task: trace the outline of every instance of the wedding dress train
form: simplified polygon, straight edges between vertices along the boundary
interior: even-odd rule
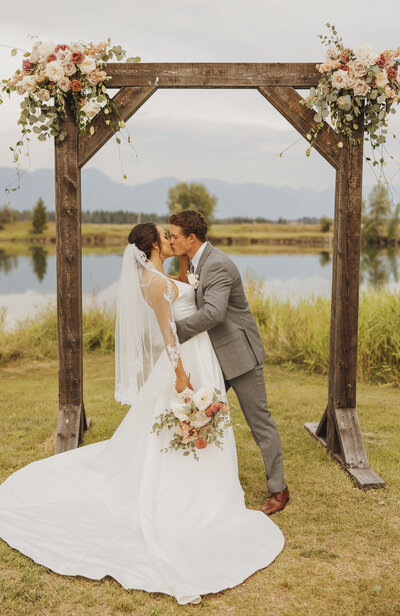
[[[109,574],[125,588],[165,593],[174,596],[180,604],[200,602],[201,596],[235,586],[256,571],[269,565],[283,549],[284,539],[279,527],[262,512],[246,509],[243,492],[239,480],[234,434],[231,426],[225,430],[223,450],[211,445],[200,451],[198,461],[177,451],[161,453],[161,448],[167,446],[171,436],[166,430],[157,437],[151,430],[155,417],[166,410],[175,393],[169,370],[167,354],[164,350],[139,395],[138,403],[130,409],[110,439],[33,462],[13,473],[0,487],[0,537],[12,547],[59,574],[99,579]],[[222,373],[207,333],[202,333],[180,346],[181,359],[195,389],[203,385],[225,389]],[[194,291],[189,285],[177,282],[179,294],[173,305],[175,319],[186,317],[196,310]]]

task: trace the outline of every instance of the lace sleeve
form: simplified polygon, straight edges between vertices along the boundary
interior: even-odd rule
[[[176,327],[172,311],[172,304],[174,300],[174,288],[172,283],[167,277],[157,274],[153,274],[143,277],[141,284],[143,295],[146,301],[154,311],[164,342],[165,347],[173,370],[177,369],[180,355],[179,344]]]

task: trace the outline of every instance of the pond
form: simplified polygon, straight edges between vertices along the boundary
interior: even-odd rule
[[[229,254],[243,277],[249,276],[263,280],[265,292],[284,299],[289,298],[293,300],[313,295],[331,296],[332,254],[328,252],[310,253],[301,252],[285,254],[281,253],[240,254]],[[56,288],[56,256],[47,252],[45,247],[33,247],[28,255],[9,256],[4,250],[0,250],[0,309],[7,310],[7,321],[13,321],[31,315],[47,302],[55,300]],[[117,284],[122,258],[121,254],[83,254],[82,263],[82,285],[86,303],[94,299],[98,304],[112,305],[115,301]],[[361,260],[361,289],[382,288],[399,289],[400,256],[398,252],[385,252],[374,250],[363,253]],[[176,264],[172,259],[167,268],[171,274]]]

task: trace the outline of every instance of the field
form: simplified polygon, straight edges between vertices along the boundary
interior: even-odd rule
[[[262,242],[267,244],[278,245],[284,243],[290,244],[330,246],[332,233],[322,233],[319,225],[285,224],[255,223],[251,224],[213,225],[209,233],[209,239],[217,244],[222,244],[238,243],[243,245]],[[121,247],[125,245],[129,232],[133,225],[127,224],[100,224],[84,223],[82,227],[82,241],[84,245]],[[48,227],[42,234],[36,235],[31,234],[31,223],[26,221],[8,224],[0,232],[0,244],[12,242],[24,242],[55,243],[55,223],[48,223]],[[162,225],[167,229],[170,225]]]
[[[273,516],[286,538],[285,548],[272,565],[256,573],[235,588],[204,597],[200,606],[179,607],[171,597],[132,590],[127,591],[111,578],[95,581],[79,577],[66,577],[51,572],[0,541],[0,611],[3,616],[109,616],[184,616],[189,614],[251,616],[394,616],[400,613],[398,586],[399,557],[400,487],[399,459],[400,443],[399,416],[400,392],[398,388],[361,384],[358,389],[358,414],[371,466],[388,484],[384,490],[359,491],[346,474],[304,430],[303,423],[320,419],[327,397],[327,380],[323,377],[267,365],[266,376],[269,404],[281,434],[285,457],[285,468],[291,499],[284,511]],[[11,363],[0,370],[0,444],[1,450],[0,481],[25,464],[52,454],[57,420],[57,361],[48,361]],[[127,411],[113,400],[114,370],[112,355],[90,354],[85,357],[84,379],[85,405],[93,423],[85,438],[85,444],[109,438]],[[239,410],[235,396],[229,394],[234,421],[242,425],[236,432],[241,481],[246,495],[247,507],[260,509],[266,495],[266,489],[261,456]]]

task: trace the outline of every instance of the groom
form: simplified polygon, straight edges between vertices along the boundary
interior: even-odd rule
[[[263,372],[265,352],[261,337],[244,292],[240,274],[236,266],[227,255],[207,242],[207,223],[203,215],[194,210],[185,210],[171,216],[169,220],[171,225],[170,240],[173,252],[177,256],[185,254],[192,260],[190,270],[195,273],[198,280],[196,295],[197,312],[189,317],[176,322],[179,341],[183,343],[200,332],[207,331],[221,366],[227,389],[231,386],[236,394],[255,441],[261,450],[266,471],[269,495],[262,508],[263,512],[269,515],[283,509],[290,497],[283,474],[283,454],[279,434],[267,406],[267,399]]]

